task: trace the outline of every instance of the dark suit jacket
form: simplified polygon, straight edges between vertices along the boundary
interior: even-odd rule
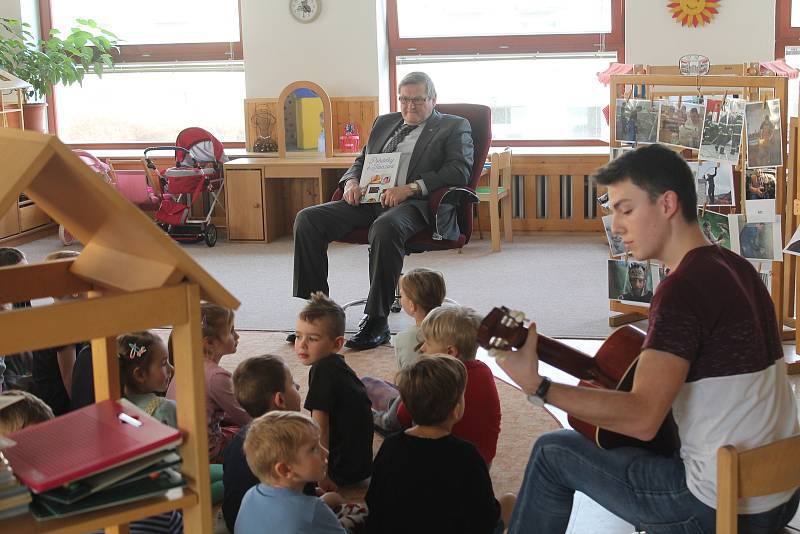
[[[470,124],[465,118],[434,111],[428,119],[415,145],[409,164],[407,181],[422,180],[429,194],[442,187],[465,186],[469,183],[474,157],[474,150]],[[397,112],[377,117],[375,121],[367,143],[354,163],[339,181],[340,187],[344,188],[345,182],[350,179],[360,180],[364,160],[367,153],[378,153],[398,126],[403,122],[401,113]],[[428,222],[432,221],[427,199],[411,198],[405,201],[416,206]]]

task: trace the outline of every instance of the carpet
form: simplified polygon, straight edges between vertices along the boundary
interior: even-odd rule
[[[533,443],[540,434],[560,428],[555,419],[544,410],[533,407],[518,390],[496,379],[501,406],[502,421],[497,453],[490,472],[495,493],[499,495],[508,492],[518,492]],[[304,399],[307,392],[308,367],[299,363],[291,345],[287,344],[280,333],[252,332],[241,332],[237,353],[223,357],[219,365],[233,372],[240,362],[255,355],[270,354],[281,356],[291,369],[294,379],[300,386],[301,395]],[[358,376],[372,376],[392,381],[395,373],[394,351],[391,347],[384,346],[356,353],[345,350],[342,354]],[[379,449],[382,439],[377,433],[374,442],[374,452]],[[356,491],[348,496],[357,498],[364,493]]]
[[[513,243],[504,243],[501,253],[491,253],[489,239],[479,240],[477,236],[459,253],[454,250],[415,254],[406,258],[404,268],[425,267],[440,270],[445,276],[449,298],[485,314],[494,306],[503,305],[523,311],[537,323],[540,332],[553,337],[584,338],[605,338],[613,330],[608,326],[607,273],[608,246],[603,234],[537,233],[529,235],[515,235]],[[203,244],[181,245],[193,258],[241,301],[236,317],[236,327],[243,330],[293,331],[296,317],[305,302],[291,297],[292,281],[293,243],[289,237],[270,243],[229,243],[222,236],[216,247],[210,249]],[[334,243],[329,250],[331,297],[341,304],[366,296],[368,289],[367,247]],[[32,262],[38,262],[49,252],[63,248],[55,235],[19,246]],[[395,332],[406,329],[413,320],[402,312],[390,316],[390,329]],[[355,331],[363,310],[363,306],[355,306],[347,310],[347,331]]]

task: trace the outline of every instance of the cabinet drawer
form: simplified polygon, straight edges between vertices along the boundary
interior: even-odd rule
[[[20,231],[25,231],[49,223],[51,220],[47,214],[37,206],[33,204],[22,206],[19,207],[19,211]]]

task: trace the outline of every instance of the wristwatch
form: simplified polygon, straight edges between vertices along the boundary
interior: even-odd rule
[[[527,395],[527,400],[536,406],[544,406],[547,401],[546,397],[552,382],[548,377],[542,377],[542,381],[537,389],[534,394]]]
[[[411,190],[413,195],[417,195],[421,192],[421,188],[419,183],[415,181],[413,181],[407,184]]]

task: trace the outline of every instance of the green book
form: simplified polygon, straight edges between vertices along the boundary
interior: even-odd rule
[[[35,496],[31,509],[35,519],[42,521],[50,519],[70,516],[162,495],[171,489],[185,486],[186,482],[180,473],[170,468],[166,468],[155,478],[146,477],[131,483],[105,489],[69,505],[60,503]]]

